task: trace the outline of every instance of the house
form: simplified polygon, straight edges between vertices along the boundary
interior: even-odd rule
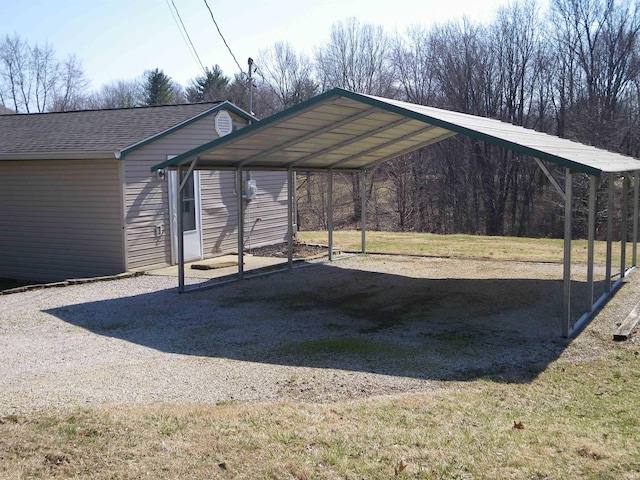
[[[0,115],[14,114],[15,112],[12,110],[2,105],[0,105]]]
[[[168,266],[177,262],[177,180],[175,171],[150,172],[152,166],[248,125],[253,117],[228,102],[56,113],[0,115],[0,278],[37,281],[48,281],[109,275]],[[197,260],[237,249],[238,203],[244,205],[244,243],[253,247],[286,241],[287,190],[286,174],[275,172],[244,172],[255,184],[255,199],[248,201],[236,192],[235,172],[195,172],[186,182],[187,188],[182,201],[185,260]]]

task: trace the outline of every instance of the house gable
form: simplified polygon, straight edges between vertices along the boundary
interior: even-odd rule
[[[216,115],[222,111],[232,112],[233,132],[245,126],[256,119],[250,115],[229,102],[225,101],[200,114],[170,128],[122,149],[119,153],[119,158],[123,158],[135,151],[151,143],[159,140],[166,136],[171,134],[182,128],[187,127],[193,123],[198,121],[207,116],[212,115]]]

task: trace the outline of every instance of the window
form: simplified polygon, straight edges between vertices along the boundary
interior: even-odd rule
[[[182,220],[183,232],[187,232],[196,230],[196,204],[194,184],[194,178],[193,173],[188,177],[183,189],[182,208]],[[186,172],[182,171],[182,181],[186,176]]]

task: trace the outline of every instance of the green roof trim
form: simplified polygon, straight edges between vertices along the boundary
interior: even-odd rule
[[[221,110],[227,110],[232,112],[250,122],[258,120],[256,118],[228,101],[224,101],[208,110],[197,115],[156,135],[155,135],[135,144],[129,146],[123,149],[119,153],[122,160],[130,153],[172,133],[197,121]]]

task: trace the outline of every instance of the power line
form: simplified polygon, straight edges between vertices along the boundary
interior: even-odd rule
[[[171,0],[176,13],[181,24],[183,28],[189,42],[197,59],[198,62],[205,73],[206,73],[206,69],[203,64],[192,41],[184,24],[180,14],[176,5],[175,4],[174,0]]]
[[[207,7],[209,11],[214,24],[218,32],[229,52],[233,58],[240,71],[240,72],[244,73],[242,68],[236,58],[228,44],[221,31],[215,19],[212,11],[208,4],[207,0],[204,0],[204,2]]]
[[[169,0],[165,0],[170,10],[175,23],[178,28],[186,44],[188,38],[188,47],[190,52],[194,58],[200,66],[204,73],[206,73],[206,69],[201,60],[190,37],[177,8],[175,4],[174,0],[171,0],[171,4],[174,6],[172,10]],[[181,29],[179,24],[177,19],[176,21],[176,14],[182,27]],[[173,13],[175,8],[175,14]]]

